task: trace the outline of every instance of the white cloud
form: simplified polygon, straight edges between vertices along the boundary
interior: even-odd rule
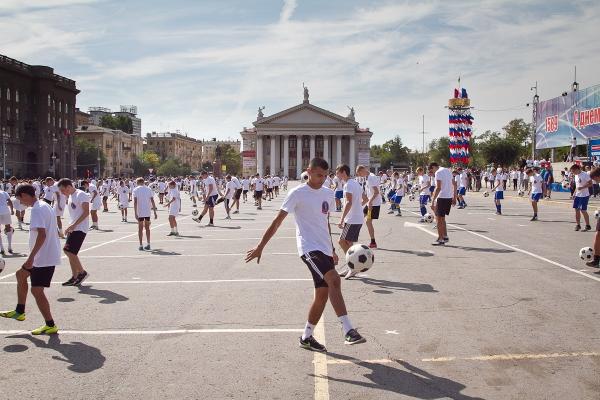
[[[289,21],[293,14],[293,13],[297,6],[297,0],[284,0],[284,5],[281,12],[279,20],[280,23],[284,23]]]

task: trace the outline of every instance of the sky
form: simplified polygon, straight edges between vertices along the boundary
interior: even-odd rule
[[[306,0],[0,0],[0,53],[32,65],[52,65],[56,73],[76,80],[80,91],[76,105],[85,112],[91,105],[118,109],[120,105],[137,105],[143,132],[179,130],[197,138],[240,139],[239,131],[255,122],[258,108],[263,105],[267,116],[301,103],[303,96],[302,83],[309,87],[311,104],[345,116],[350,105],[355,108],[357,122],[373,131],[372,143],[380,144],[397,135],[412,149],[422,149],[422,115],[425,115],[425,142],[448,134],[447,104],[459,76],[472,101],[475,133],[500,129],[513,117],[531,121],[531,88],[537,82],[541,100],[556,97],[572,86],[574,65],[581,88],[600,83],[600,6],[597,0],[561,1],[552,0],[408,1]]]

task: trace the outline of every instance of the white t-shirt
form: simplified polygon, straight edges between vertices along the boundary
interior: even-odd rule
[[[501,174],[497,174],[494,181],[494,185],[498,185],[497,186],[495,190],[497,192],[502,192],[504,191],[503,186],[503,175]]]
[[[380,178],[372,173],[368,176],[367,180],[366,189],[366,194],[369,199],[373,196],[374,190],[374,188],[379,188],[380,182]],[[372,206],[380,206],[382,203],[382,199],[380,195],[378,195],[373,199]]]
[[[42,246],[34,257],[33,264],[33,268],[57,266],[61,264],[61,248],[58,234],[57,221],[54,210],[47,204],[41,201],[37,201],[31,208],[30,220],[29,247],[30,251],[34,248],[38,233],[36,228],[41,228],[45,229],[46,238]]]
[[[264,183],[264,182],[262,178],[256,178],[254,182],[255,188],[254,190],[257,191],[263,191]]]
[[[459,173],[459,186],[460,188],[464,188],[468,187],[468,177],[467,172],[463,171],[460,175]]]
[[[226,185],[225,189],[226,193],[225,198],[228,199],[232,199],[236,189],[236,186],[232,179],[231,181],[227,182]]]
[[[274,186],[278,186],[277,187],[280,185],[281,179],[277,176],[273,178],[273,182]]]
[[[308,184],[297,186],[289,192],[281,207],[282,210],[295,215],[296,231],[298,252],[301,256],[311,251],[320,251],[329,256],[332,256],[332,242],[329,230],[329,211],[334,208],[335,202],[335,197],[334,193],[331,189],[323,187],[316,189],[311,188]]]
[[[133,191],[133,198],[137,200],[137,218],[147,218],[151,216],[152,206],[151,198],[152,200],[154,195],[152,189],[145,185],[136,187]]]
[[[83,214],[82,203],[90,203],[90,196],[86,193],[78,189],[76,189],[74,193],[70,195],[70,202],[68,206],[70,218],[71,218],[71,224],[75,222]],[[89,217],[75,227],[75,231],[81,231],[87,233],[89,229]]]
[[[244,191],[248,191],[250,186],[250,183],[248,179],[243,179],[241,183]]]
[[[8,206],[7,202],[10,198],[10,197],[8,193],[4,191],[0,191],[0,215],[8,215],[10,214],[10,210]]]
[[[419,175],[418,183],[421,189],[420,195],[430,195],[431,193],[429,189],[431,185],[430,184],[430,177],[427,175],[421,175],[420,177]]]
[[[267,178],[266,181],[267,188],[272,188],[273,186],[273,182],[272,178]]]
[[[451,199],[454,197],[453,180],[452,172],[447,168],[439,167],[435,174],[435,180],[437,186],[437,181],[441,181],[440,191],[438,197],[439,198]]]
[[[242,189],[242,185],[238,178],[236,177],[232,177],[231,180],[232,183],[233,181],[234,187],[237,190]]]
[[[123,204],[127,204],[129,200],[130,189],[126,186],[124,185],[123,187],[119,186],[118,191],[118,193],[119,203]]]
[[[204,188],[206,196],[213,196],[218,195],[217,185],[215,180],[213,177],[209,176],[207,178],[203,180],[204,186]],[[212,185],[212,189],[211,191],[208,185]],[[209,189],[210,190],[210,194],[209,191]]]
[[[335,191],[340,191],[344,190],[344,185],[342,181],[338,178],[336,176],[333,180],[333,184],[335,184]]]
[[[346,183],[343,188],[344,192],[344,197],[345,199],[348,193],[352,195],[352,203],[351,208],[345,218],[344,222],[350,224],[363,224],[364,218],[362,203],[362,193],[363,193],[361,185],[354,179],[350,178]]]
[[[167,190],[167,184],[165,182],[161,181],[159,182],[158,183],[158,187],[159,193],[165,193]]]
[[[57,185],[47,186],[47,184],[44,188],[44,199],[52,202],[55,198],[54,194],[58,192],[58,187]]]
[[[90,197],[90,202],[91,200],[93,205],[98,206],[101,204],[101,198],[97,188],[94,184],[89,184],[88,190]]]
[[[181,198],[179,189],[176,187],[172,189],[168,189],[168,191],[167,196],[171,199],[175,199],[169,206],[169,214],[172,215],[176,215],[179,213],[181,206]]]
[[[577,197],[587,197],[590,195],[589,190],[589,188],[579,189],[579,187],[584,185],[588,183],[591,179],[588,173],[583,171],[581,172],[575,176],[575,184],[576,188],[575,195]]]
[[[534,174],[529,178],[529,180],[531,182],[532,188],[531,194],[541,194],[542,192],[542,184],[543,180],[540,174]]]

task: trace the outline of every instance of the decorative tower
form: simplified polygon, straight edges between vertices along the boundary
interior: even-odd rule
[[[470,141],[472,134],[472,126],[473,118],[470,111],[470,101],[466,89],[460,87],[460,77],[458,83],[458,89],[454,89],[454,97],[448,101],[449,115],[449,141],[450,163],[454,165],[467,166],[470,160]]]

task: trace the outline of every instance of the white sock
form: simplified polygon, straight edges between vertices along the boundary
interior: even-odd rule
[[[339,317],[340,322],[342,323],[344,334],[345,336],[352,328],[353,330],[353,327],[349,318],[347,315],[344,315]]]
[[[305,326],[305,329],[303,334],[302,335],[302,340],[306,340],[307,338],[312,336],[313,335],[314,327],[316,326],[310,323],[308,321]]]

